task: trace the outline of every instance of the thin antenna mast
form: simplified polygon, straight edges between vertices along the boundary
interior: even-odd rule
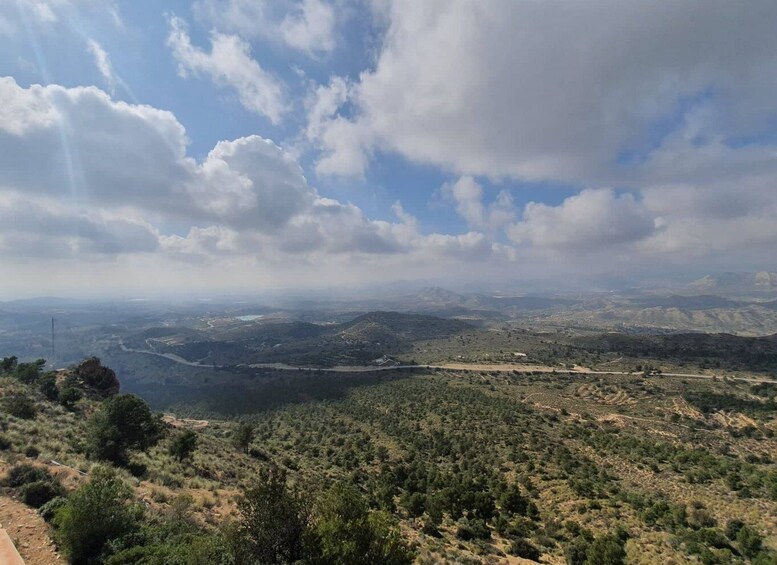
[[[55,320],[53,316],[51,319],[51,363],[52,367],[56,368],[55,361],[56,357],[55,342]]]

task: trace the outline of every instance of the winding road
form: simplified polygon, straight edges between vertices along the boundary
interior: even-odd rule
[[[373,366],[339,366],[323,368],[319,367],[298,367],[280,363],[259,363],[246,365],[251,368],[262,368],[278,370],[304,372],[356,373],[415,369],[436,369],[453,371],[519,372],[576,374],[585,375],[634,376],[638,373],[619,371],[598,371],[582,368],[560,370],[549,366],[508,364],[498,365],[487,365],[479,364],[469,366],[463,363],[398,365],[381,367]],[[160,357],[187,366],[201,368],[227,368],[231,365],[204,364],[194,361],[189,361],[177,355],[170,353],[162,353],[146,350],[128,348],[120,341],[120,348],[125,352],[150,355]],[[705,379],[709,380],[727,378],[738,381],[756,383],[772,383],[777,384],[777,379],[766,377],[734,377],[728,376],[679,373],[662,373],[657,376],[684,378]]]

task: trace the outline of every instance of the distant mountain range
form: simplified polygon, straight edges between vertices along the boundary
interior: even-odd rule
[[[708,293],[712,292],[717,293],[721,292],[730,293],[775,292],[777,292],[777,272],[772,272],[763,271],[752,273],[725,273],[717,275],[709,275],[692,282],[688,286],[689,290]]]

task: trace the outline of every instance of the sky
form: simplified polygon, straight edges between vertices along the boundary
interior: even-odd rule
[[[419,280],[450,286],[473,284],[496,288],[531,282],[591,285],[607,280],[688,280],[711,272],[777,270],[777,1],[587,0],[193,0],[0,0],[0,299],[40,295],[94,296],[187,292],[202,293],[338,287]]]

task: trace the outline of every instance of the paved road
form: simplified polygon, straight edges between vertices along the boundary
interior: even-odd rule
[[[561,370],[551,367],[511,365],[478,365],[470,367],[465,364],[413,365],[400,365],[379,367],[375,366],[338,366],[325,368],[313,367],[298,367],[280,363],[249,364],[248,367],[303,372],[357,373],[411,369],[438,369],[452,371],[522,372],[579,374],[584,375],[609,375],[634,376],[638,374],[622,371],[597,371],[585,369]],[[225,368],[229,365],[204,364],[197,362],[189,361],[175,354],[128,348],[121,341],[120,346],[122,351],[157,356],[187,366],[203,368]],[[676,373],[663,373],[659,376],[685,378],[704,379],[725,378],[719,375],[711,375]],[[755,383],[777,383],[777,379],[766,377],[729,377],[732,380]]]

